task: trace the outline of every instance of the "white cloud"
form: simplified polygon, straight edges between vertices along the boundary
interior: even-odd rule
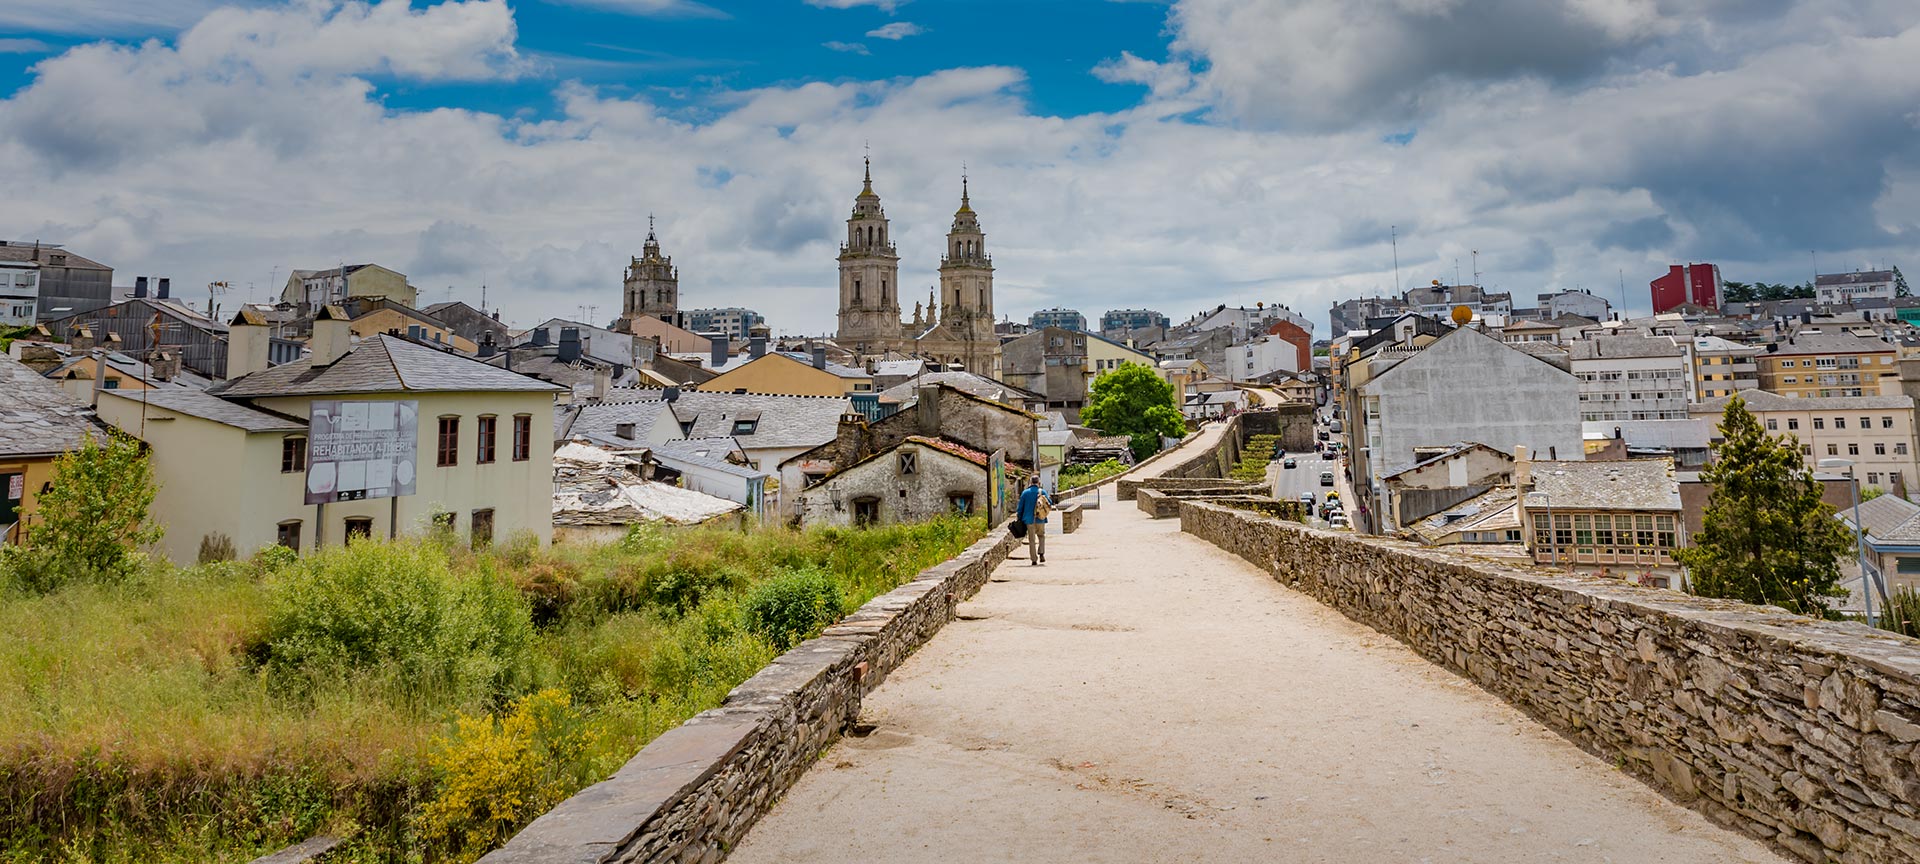
[[[557,4],[600,9],[608,11],[644,17],[731,18],[725,11],[695,0],[549,0]]]
[[[1670,259],[1713,260],[1733,279],[1799,280],[1810,247],[1834,261],[1912,261],[1920,245],[1920,144],[1912,106],[1920,101],[1920,28],[1845,19],[1796,42],[1770,30],[1741,30],[1762,47],[1693,69],[1607,60],[1581,78],[1519,73],[1468,79],[1439,59],[1455,83],[1443,99],[1420,99],[1415,125],[1330,115],[1305,129],[1271,119],[1304,113],[1297,104],[1246,106],[1237,100],[1294,98],[1298,81],[1230,93],[1273,61],[1210,48],[1202,71],[1125,54],[1097,69],[1102,80],[1150,88],[1137,108],[1072,118],[1034,113],[1020,69],[982,66],[885,81],[808,82],[726,94],[702,106],[699,123],[643,98],[561,83],[552,118],[532,121],[468,110],[394,110],[379,99],[383,79],[488,79],[520,74],[512,17],[503,3],[468,0],[417,11],[380,6],[219,11],[172,44],[88,45],[40,62],[29,85],[0,103],[0,161],[14,168],[0,235],[61,242],[130,273],[168,274],[182,285],[225,279],[266,289],[276,271],[366,259],[401,268],[437,302],[449,284],[472,303],[485,282],[491,303],[522,324],[592,304],[605,319],[618,305],[620,272],[656,212],[688,306],[755,306],[783,333],[831,330],[836,244],[859,179],[863,142],[872,142],[875,177],[903,256],[901,296],[911,302],[933,284],[964,161],[997,264],[997,311],[1019,317],[1044,306],[1159,308],[1177,319],[1216,302],[1285,302],[1319,320],[1330,301],[1394,288],[1388,229],[1397,224],[1405,282],[1448,277],[1478,249],[1486,283],[1527,303],[1534,292],[1583,284],[1611,297],[1623,268],[1635,306]],[[1628,14],[1593,32],[1658,33]],[[1328,76],[1348,95],[1377,76]],[[1415,133],[1405,145],[1382,141],[1386,131]],[[1812,28],[1798,5],[1780,17]],[[1196,122],[1202,108],[1237,122]],[[1224,0],[1189,0],[1218,12]]]
[[[191,25],[217,6],[226,5],[213,0],[89,0],[8,0],[0,5],[0,29],[92,36],[122,36],[176,31]]]
[[[829,41],[821,44],[832,51],[865,55],[870,54],[868,47],[862,43],[837,41]]]
[[[897,41],[927,32],[926,30],[918,25],[908,22],[893,22],[867,32],[868,37]]]
[[[53,51],[52,46],[42,40],[29,38],[0,38],[0,54],[13,54],[46,53]]]
[[[850,9],[859,7],[870,6],[878,8],[889,13],[896,11],[899,6],[905,4],[909,0],[805,0],[806,4],[817,8]]]

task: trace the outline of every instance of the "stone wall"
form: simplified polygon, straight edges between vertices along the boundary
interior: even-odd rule
[[[1233,552],[1354,619],[1401,640],[1426,657],[1472,679],[1598,755],[1631,769],[1646,782],[1730,826],[1774,843],[1804,860],[1856,863],[1920,860],[1920,643],[1850,623],[1812,621],[1781,610],[1702,598],[1550,570],[1508,567],[1453,551],[1311,528],[1205,502],[1181,502],[1182,530]]]
[[[480,859],[485,864],[603,864],[607,862],[717,862],[859,715],[861,700],[916,649],[954,617],[956,605],[976,592],[1016,543],[1001,526],[954,558],[926,570],[912,581],[874,599],[818,636],[777,657],[769,666],[733,690],[720,707],[704,712],[654,740],[611,778],[582,791],[539,818],[501,848]]]
[[[1265,483],[1245,483],[1240,481],[1190,480],[1165,480],[1157,483],[1151,481],[1135,490],[1136,508],[1153,518],[1171,518],[1180,515],[1179,502],[1183,500],[1226,497],[1243,498],[1250,496],[1265,496],[1270,490]],[[1300,505],[1296,501],[1291,502],[1296,509]]]

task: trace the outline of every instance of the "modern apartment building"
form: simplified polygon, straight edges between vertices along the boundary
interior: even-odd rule
[[[1712,264],[1672,265],[1666,275],[1650,282],[1652,309],[1655,314],[1662,314],[1682,305],[1689,304],[1708,309],[1718,309],[1723,289],[1723,284],[1718,267]]]
[[[1156,327],[1165,328],[1169,326],[1170,322],[1167,316],[1155,310],[1145,309],[1108,310],[1101,317],[1101,332],[1134,330]]]
[[[683,313],[685,329],[700,333],[723,333],[733,338],[743,340],[749,337],[751,328],[764,322],[764,317],[757,311],[741,307],[691,309]]]
[[[1584,422],[1687,419],[1693,376],[1686,349],[1669,337],[1634,334],[1595,336],[1568,344],[1572,371],[1579,384],[1580,419]]]
[[[1694,399],[1701,400],[1729,396],[1741,390],[1756,389],[1760,387],[1756,357],[1765,350],[1763,346],[1738,343],[1716,336],[1697,336],[1692,339],[1690,352],[1693,371]]]
[[[1814,397],[1855,397],[1879,393],[1881,378],[1897,378],[1896,361],[1899,347],[1876,336],[1805,328],[1783,341],[1767,345],[1765,353],[1756,354],[1760,389],[1791,398]]]
[[[1062,308],[1052,308],[1035,311],[1030,317],[1028,325],[1036,331],[1048,327],[1055,327],[1076,332],[1085,332],[1087,328],[1085,316],[1077,310]]]
[[[1824,304],[1842,304],[1867,299],[1894,299],[1897,293],[1895,272],[1891,270],[1882,270],[1817,275],[1815,283],[1815,299]]]

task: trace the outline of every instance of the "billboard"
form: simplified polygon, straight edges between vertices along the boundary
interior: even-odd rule
[[[1008,515],[1005,450],[997,450],[990,455],[988,471],[989,526],[996,525]]]
[[[305,502],[311,504],[393,497],[414,494],[418,463],[417,454],[418,405],[416,401],[346,401],[318,400],[311,402]]]

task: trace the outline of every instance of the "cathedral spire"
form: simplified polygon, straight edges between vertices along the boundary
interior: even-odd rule
[[[962,199],[960,209],[961,212],[971,212],[968,189],[968,177],[966,167],[963,162],[962,187]]]

